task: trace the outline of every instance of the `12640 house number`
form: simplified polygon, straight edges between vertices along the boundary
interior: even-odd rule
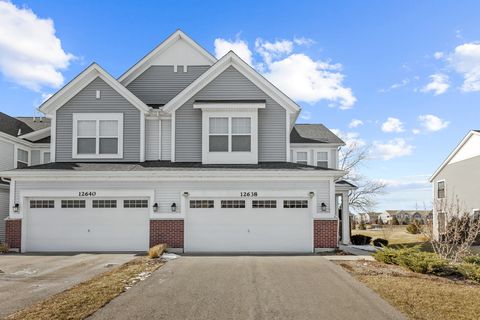
[[[92,191],[81,191],[77,194],[81,197],[94,197],[96,196],[96,192]]]
[[[257,197],[258,195],[258,193],[256,192],[240,192],[240,196],[243,197]]]

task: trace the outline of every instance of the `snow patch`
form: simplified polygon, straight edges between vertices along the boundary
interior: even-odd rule
[[[180,256],[176,254],[172,253],[165,253],[160,257],[166,260],[174,260],[180,258]]]

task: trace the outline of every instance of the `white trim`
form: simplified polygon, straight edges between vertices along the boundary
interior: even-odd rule
[[[20,212],[19,212],[14,213],[12,209],[15,203],[16,197],[15,199],[16,193],[16,182],[15,180],[11,180],[10,185],[9,204],[9,210],[8,210],[10,219],[11,218],[18,218]]]
[[[140,162],[144,162],[145,160],[146,155],[145,152],[146,147],[145,144],[145,113],[142,112],[140,115]],[[123,119],[122,122],[122,126],[121,126],[123,129]],[[122,158],[123,156],[123,149],[122,151]],[[123,140],[122,142],[122,147],[123,145]],[[122,136],[123,138],[123,133]]]
[[[230,66],[234,67],[242,74],[284,108],[289,111],[298,115],[301,109],[296,103],[268,81],[240,58],[232,51],[230,51],[198,78],[167,103],[162,110],[168,113],[173,112],[181,106]]]
[[[435,201],[439,199],[446,199],[447,197],[447,189],[446,180],[444,179],[436,181],[435,180],[434,191],[434,201]],[[444,183],[444,196],[443,198],[439,198],[438,195],[438,185],[441,181],[442,182]]]
[[[171,125],[171,162],[175,162],[176,154],[176,147],[175,143],[176,141],[175,137],[176,131],[176,111],[174,111],[172,112]]]
[[[45,138],[49,136],[50,134],[50,127],[48,127],[35,131],[19,136],[18,137],[18,138],[23,139],[31,140],[33,141]]]
[[[17,144],[23,147],[30,148],[38,148],[49,147],[49,143],[34,143],[21,139],[18,138],[2,132],[0,132],[0,141],[3,141],[8,143]]]
[[[234,111],[241,110],[258,109],[262,109],[266,107],[266,103],[252,103],[230,102],[207,102],[205,103],[194,103],[193,106],[194,109],[202,109],[202,111],[213,111],[217,110],[224,111],[228,111],[232,110]]]
[[[433,182],[435,178],[451,160],[458,152],[470,138],[470,137],[474,135],[479,135],[480,137],[480,133],[472,130],[467,134],[457,146],[454,150],[434,173],[431,177],[430,176],[429,182]]]
[[[311,165],[311,154],[310,149],[295,149],[297,150],[293,150],[293,163],[298,163],[298,156],[297,154],[301,152],[303,153],[304,151],[307,155],[307,165]]]
[[[30,166],[31,164],[31,150],[21,147],[16,144],[14,146],[14,167],[15,169],[19,167],[17,166],[18,162],[19,162],[26,163],[18,160],[18,150],[21,150],[27,152],[27,163],[26,161],[27,166]]]
[[[123,113],[73,113],[72,151],[72,159],[119,159],[123,158]],[[96,123],[96,150],[95,154],[77,154],[78,130],[78,121],[82,120],[95,121]],[[100,129],[99,125],[101,120],[108,120],[117,121],[118,130],[117,154],[100,154],[99,147],[100,149]],[[144,145],[144,137],[142,142],[142,134],[141,137],[141,143],[140,150],[142,153],[142,143]],[[142,131],[144,136],[144,124]],[[142,120],[141,122],[141,130],[142,128]],[[144,151],[143,156],[144,158]]]
[[[158,129],[159,130],[158,134],[159,140],[159,148],[158,159],[161,160],[162,158],[162,120],[160,119],[158,120],[159,124]]]
[[[118,81],[122,83],[125,87],[134,80],[145,70],[149,67],[149,62],[152,61],[155,56],[159,55],[166,50],[176,42],[181,39],[191,46],[193,49],[199,53],[213,65],[217,60],[207,51],[199,45],[193,40],[183,32],[180,30],[178,30],[161,43],[144,57],[123,74],[119,77]],[[175,68],[175,73],[176,71],[176,65]]]
[[[328,143],[290,143],[291,148],[335,148],[339,147],[344,146],[344,144]]]
[[[51,118],[51,132],[50,155],[50,160],[52,163],[56,161],[56,111]]]
[[[290,139],[291,130],[290,121],[290,113],[286,112],[286,161],[289,162],[291,161]]]
[[[330,208],[330,215],[337,217],[337,212],[335,194],[335,184],[334,179],[330,179],[330,186],[329,190],[330,194],[330,199],[329,204]],[[337,233],[338,235],[338,230]]]
[[[315,166],[319,166],[317,165],[318,161],[318,152],[326,152],[327,154],[327,168],[333,168],[332,164],[331,163],[331,150],[329,149],[313,149],[313,161],[312,165]]]
[[[40,155],[41,159],[40,160],[40,164],[45,164],[44,157],[45,153],[50,153],[50,149],[46,150],[40,150]],[[50,155],[50,160],[51,158],[51,153]]]
[[[60,108],[80,91],[97,78],[100,78],[104,81],[117,92],[139,110],[143,112],[148,112],[150,108],[125,87],[116,80],[102,68],[98,64],[93,63],[60,90],[42,104],[39,109],[42,113],[51,114]]]

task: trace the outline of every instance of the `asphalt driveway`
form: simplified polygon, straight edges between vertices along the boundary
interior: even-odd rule
[[[134,258],[134,254],[86,254],[52,255],[13,254],[11,255],[0,255],[0,319],[12,313],[44,299],[54,294],[62,291],[76,284],[91,278],[95,275],[109,270],[109,268],[122,264]]]
[[[402,315],[372,291],[355,280],[338,266],[319,256],[238,256],[200,257],[187,256],[171,261],[154,273],[151,277],[137,285],[111,302],[92,316],[93,319],[193,319],[198,320],[227,319],[348,319],[405,319]]]

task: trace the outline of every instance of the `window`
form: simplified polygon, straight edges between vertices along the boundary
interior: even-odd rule
[[[190,208],[214,208],[214,201],[212,200],[190,200]]]
[[[54,200],[30,200],[30,208],[54,208]]]
[[[221,208],[245,208],[245,200],[221,200]]]
[[[319,167],[326,168],[328,168],[328,152],[324,151],[322,151],[316,153],[317,157],[317,161],[316,165]]]
[[[252,203],[252,208],[276,208],[277,206],[277,201],[275,200],[253,200]]]
[[[440,181],[438,182],[437,183],[437,198],[439,198],[440,199],[445,198],[445,181]]]
[[[308,200],[284,200],[283,203],[283,207],[286,208],[308,208]]]
[[[61,208],[85,208],[86,206],[86,201],[84,200],[61,200]]]
[[[251,152],[251,117],[209,117],[209,152]]]
[[[50,152],[44,152],[43,155],[43,162],[44,164],[49,163],[50,163]]]
[[[73,157],[76,158],[121,158],[123,151],[123,114],[74,114]]]
[[[296,161],[299,165],[300,164],[308,165],[308,154],[305,150],[305,152],[301,151],[303,152],[298,152],[296,153],[297,157]]]
[[[23,168],[28,167],[28,161],[29,155],[28,151],[21,149],[17,149],[17,160],[16,167],[19,168]]]
[[[124,200],[124,208],[148,208],[148,200]]]
[[[115,200],[93,200],[92,203],[92,208],[116,208],[117,206],[117,201]]]

